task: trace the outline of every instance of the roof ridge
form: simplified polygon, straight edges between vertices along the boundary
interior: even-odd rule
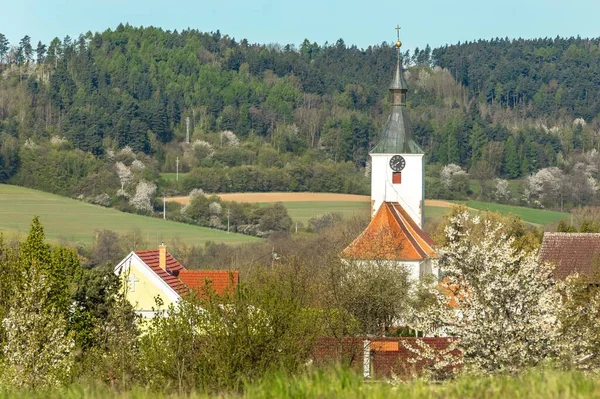
[[[418,252],[421,257],[426,258],[428,257],[424,250],[420,246],[410,232],[404,221],[396,211],[395,213],[395,207],[389,202],[383,202],[388,209],[392,215],[392,216],[396,221],[404,232],[404,233],[409,240],[413,247]]]

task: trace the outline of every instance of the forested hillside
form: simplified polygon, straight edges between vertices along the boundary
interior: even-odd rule
[[[188,30],[180,32],[120,25],[115,29],[35,45],[27,35],[18,43],[9,43],[0,35],[0,180],[106,204],[130,202],[143,193],[187,192],[198,187],[208,192],[292,190],[368,193],[368,152],[375,142],[386,115],[387,90],[395,63],[395,50],[385,43],[361,50],[342,41],[321,45],[306,40],[299,46],[262,45],[235,40],[226,35]],[[481,183],[480,196],[494,197],[500,190],[491,183],[495,177],[513,179],[529,176],[544,168],[559,167],[560,177],[549,168],[554,180],[583,182],[580,190],[562,184],[549,195],[534,188],[548,183],[548,179],[524,187],[524,202],[556,207],[594,202],[599,161],[590,150],[598,147],[600,100],[600,52],[598,39],[558,39],[482,41],[403,53],[409,91],[409,105],[414,131],[428,158],[428,196],[449,197],[470,191],[460,178],[464,170]],[[159,172],[174,172],[178,166],[180,172],[192,171],[176,185],[159,179]],[[186,119],[189,127],[190,143],[186,145]]]

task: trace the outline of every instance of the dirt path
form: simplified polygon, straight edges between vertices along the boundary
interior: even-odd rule
[[[258,203],[263,202],[369,202],[371,197],[364,195],[325,193],[296,192],[269,192],[265,193],[229,193],[217,194],[222,200],[227,201]],[[456,205],[447,201],[439,200],[426,200],[426,206],[443,207],[451,207]],[[177,202],[185,205],[189,200],[188,196],[181,197],[173,197],[167,198],[167,201]]]

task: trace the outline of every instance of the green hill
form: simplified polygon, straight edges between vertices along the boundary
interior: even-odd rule
[[[141,231],[145,240],[153,247],[155,242],[166,241],[178,237],[188,244],[198,245],[208,241],[236,244],[259,240],[250,236],[238,234],[228,234],[222,231],[137,215],[125,213],[112,209],[102,207],[47,193],[21,187],[0,184],[0,233],[20,233],[25,234],[34,215],[40,216],[48,238],[55,241],[64,240],[73,243],[91,244],[95,230],[107,229],[115,231],[121,234],[137,229]]]
[[[569,217],[568,213],[537,209],[501,204],[481,202],[479,201],[469,201],[465,204],[470,208],[486,211],[498,212],[502,214],[513,214],[519,216],[523,221],[536,224],[543,225],[560,221]]]

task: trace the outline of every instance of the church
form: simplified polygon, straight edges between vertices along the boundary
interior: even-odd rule
[[[424,152],[414,139],[406,107],[406,102],[408,87],[403,75],[402,60],[400,50],[402,44],[399,39],[396,43],[397,63],[392,82],[389,88],[391,99],[391,113],[385,125],[380,139],[370,152],[372,169],[371,174],[371,220],[367,228],[341,253],[345,259],[361,263],[379,261],[391,262],[406,267],[412,279],[416,280],[427,274],[437,275],[437,271],[432,269],[432,260],[437,257],[431,237],[423,230],[424,222]]]

